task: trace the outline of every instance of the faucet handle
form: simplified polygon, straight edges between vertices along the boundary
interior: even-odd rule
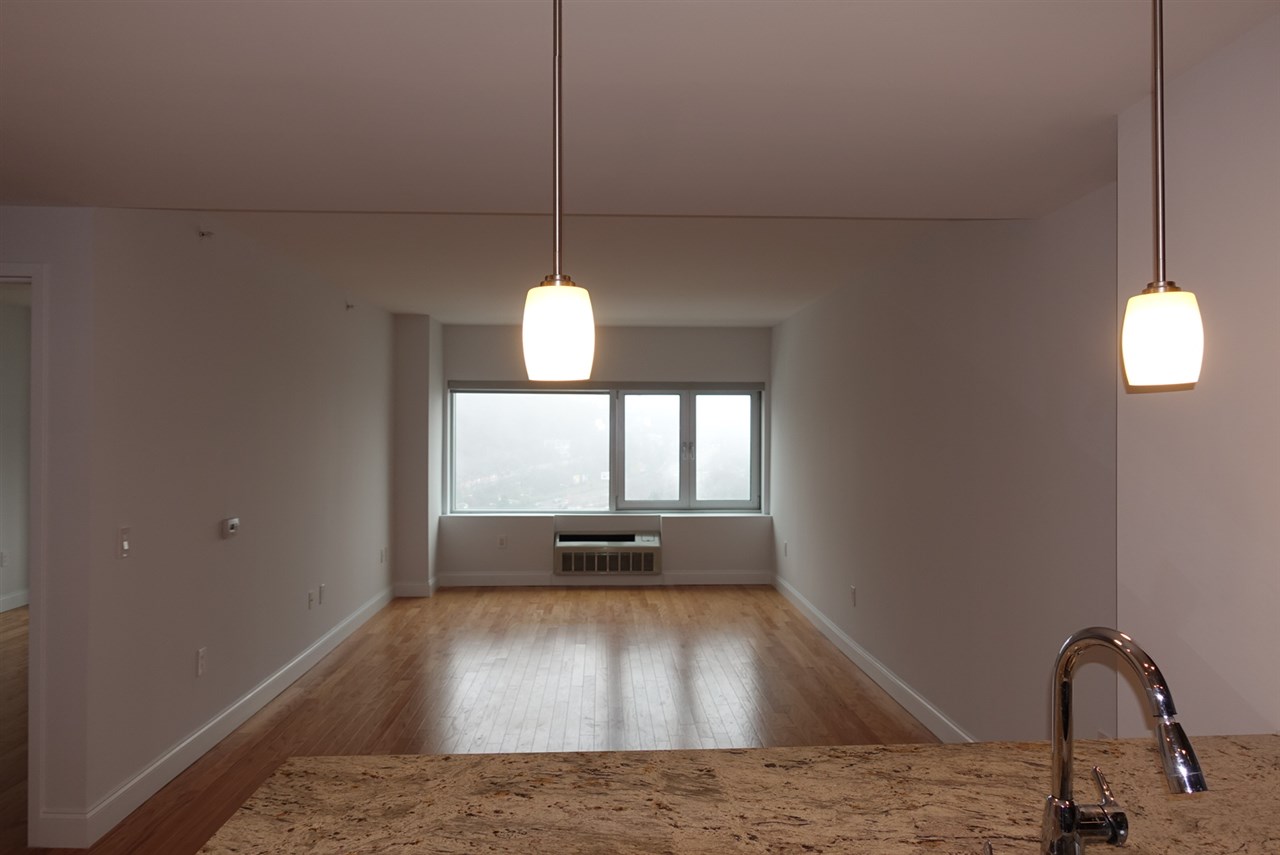
[[[1082,805],[1077,807],[1077,830],[1082,838],[1099,840],[1115,846],[1124,845],[1127,839],[1129,827],[1126,814],[1116,801],[1108,782],[1098,766],[1094,766],[1092,772],[1100,794],[1101,802],[1097,805]]]
[[[1118,803],[1115,799],[1112,791],[1107,780],[1098,766],[1092,766],[1092,773],[1101,799],[1100,806],[1105,808],[1118,807]]]

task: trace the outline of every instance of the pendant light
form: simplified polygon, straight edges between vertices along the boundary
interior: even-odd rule
[[[1203,327],[1195,294],[1178,288],[1175,282],[1167,280],[1165,270],[1164,127],[1163,56],[1163,0],[1153,0],[1153,175],[1155,230],[1155,279],[1139,294],[1128,300],[1122,328],[1122,358],[1129,386],[1155,386],[1191,384],[1198,381],[1203,357]]]
[[[586,289],[576,285],[561,269],[562,197],[561,64],[561,0],[554,0],[554,63],[553,86],[554,112],[553,131],[554,153],[554,272],[544,278],[541,284],[530,289],[526,299],[523,321],[523,349],[528,379],[536,381],[565,381],[589,379],[594,355],[594,319],[589,295]]]

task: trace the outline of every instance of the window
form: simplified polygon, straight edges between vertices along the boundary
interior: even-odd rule
[[[682,494],[682,459],[685,447],[679,394],[623,394],[622,443],[622,488],[620,492],[623,502],[648,505],[678,503]]]
[[[674,392],[619,391],[619,435],[621,487],[617,495],[618,509],[705,508],[759,508],[759,392],[691,391]]]
[[[650,389],[534,390],[530,391],[455,389],[451,395],[451,507],[454,512],[606,512],[614,510],[693,509],[760,509],[760,392],[756,389]]]
[[[694,398],[696,464],[694,487],[694,500],[714,502],[742,502],[751,500],[755,490],[752,474],[752,460],[754,455],[753,416],[753,402],[751,396],[739,394],[696,394]]]
[[[606,393],[541,393],[455,392],[452,397],[453,433],[453,509],[461,511],[608,511],[610,507],[610,395]]]

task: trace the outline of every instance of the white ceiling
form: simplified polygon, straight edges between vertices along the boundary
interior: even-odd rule
[[[1149,4],[1138,0],[566,0],[564,9],[565,205],[572,217],[566,224],[566,270],[591,290],[605,323],[772,323],[846,277],[917,226],[861,223],[856,218],[1007,218],[1044,214],[1115,178],[1114,116],[1149,90]],[[516,321],[523,289],[549,271],[546,217],[426,217],[421,214],[545,215],[550,207],[551,0],[0,0],[0,202],[325,214],[234,214],[220,220],[291,253],[304,265],[377,303],[458,323]],[[1169,0],[1166,5],[1167,72],[1174,76],[1280,9],[1280,0]],[[793,288],[756,248],[766,227],[774,243],[801,251],[790,271],[803,285]],[[659,219],[664,218],[845,218],[796,220],[780,238],[776,221]]]

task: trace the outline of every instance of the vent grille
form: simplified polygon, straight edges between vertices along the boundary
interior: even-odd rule
[[[562,533],[556,535],[554,554],[555,574],[574,576],[597,575],[658,575],[661,571],[660,536],[656,533],[590,535]]]
[[[645,573],[652,574],[659,572],[657,556],[654,551],[623,551],[589,552],[561,550],[558,572],[562,574],[598,574],[602,573],[619,574]]]

